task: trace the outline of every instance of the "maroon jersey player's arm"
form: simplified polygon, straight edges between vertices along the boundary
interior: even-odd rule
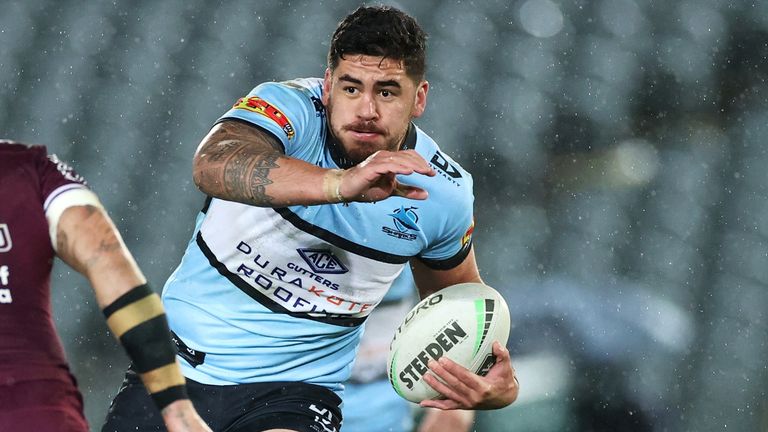
[[[60,258],[76,270],[88,278],[94,290],[98,304],[102,309],[113,302],[132,288],[146,283],[146,279],[125,246],[115,227],[102,208],[90,205],[72,206],[64,211],[57,226],[56,250]]]
[[[108,316],[108,324],[124,345],[135,362],[142,356],[140,345],[131,349],[131,342],[121,337],[129,330],[149,323],[153,318],[162,314],[162,307],[155,294],[131,298],[134,287],[145,286],[146,280],[124,243],[112,221],[102,208],[90,205],[68,207],[61,215],[56,228],[57,253],[65,262],[88,278],[94,290],[99,306],[106,311],[116,305],[114,312]],[[190,401],[183,397],[168,403],[162,410],[163,418],[170,431],[210,431],[194,410]],[[160,394],[169,386],[185,384],[177,364],[171,364],[141,374],[148,391],[158,388]],[[164,376],[159,376],[158,369],[162,370]]]
[[[68,264],[88,278],[94,290],[99,305],[102,309],[114,311],[108,316],[107,323],[126,349],[135,364],[140,363],[143,355],[142,348],[149,345],[140,340],[132,340],[128,330],[158,322],[152,319],[164,314],[157,294],[143,295],[137,296],[137,287],[146,287],[146,280],[124,243],[112,221],[101,207],[90,205],[80,205],[67,208],[62,214],[56,227],[57,254]],[[169,431],[210,431],[193,408],[190,399],[175,397],[165,398],[162,414]],[[162,395],[171,386],[183,387],[184,379],[171,354],[171,363],[140,374],[149,392]],[[152,332],[158,337],[171,339],[164,320],[165,331]]]

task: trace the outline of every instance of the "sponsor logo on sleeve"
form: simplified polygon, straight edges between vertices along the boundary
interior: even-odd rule
[[[241,98],[233,106],[234,109],[242,109],[257,113],[271,120],[279,126],[286,135],[288,139],[292,139],[295,135],[295,130],[290,121],[281,111],[274,106],[259,97],[254,96]]]
[[[464,234],[461,239],[461,250],[466,249],[470,245],[475,225],[474,220],[473,220],[469,227]]]
[[[395,229],[385,226],[382,227],[382,231],[388,235],[401,239],[412,241],[416,239],[417,235],[409,231],[421,231],[417,224],[419,219],[417,213],[414,211],[418,209],[417,207],[407,207],[402,206],[387,216],[392,217]]]

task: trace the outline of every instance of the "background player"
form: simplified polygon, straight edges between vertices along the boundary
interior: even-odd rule
[[[41,146],[29,146],[0,140],[0,431],[19,431],[83,432],[89,430],[83,412],[82,398],[67,364],[61,343],[56,333],[50,310],[50,277],[54,256],[58,256],[90,281],[111,330],[120,340],[136,366],[169,431],[210,431],[195,411],[186,395],[185,384],[177,364],[162,306],[157,295],[153,293],[95,194],[88,189],[82,177]]]

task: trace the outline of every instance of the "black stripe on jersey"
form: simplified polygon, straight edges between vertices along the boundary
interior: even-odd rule
[[[315,316],[305,313],[289,311],[273,300],[259,292],[258,289],[253,287],[242,279],[239,275],[233,273],[221,262],[216,257],[207,245],[199,230],[196,237],[196,242],[200,249],[211,265],[224,277],[246,294],[270,310],[277,313],[286,314],[291,316],[334,325],[346,327],[353,327],[361,325],[368,317],[363,317]]]
[[[400,149],[400,150],[404,150],[415,149],[417,140],[416,127],[412,122],[410,125],[404,142]]]
[[[470,244],[463,248],[454,256],[444,260],[434,260],[421,257],[416,257],[428,267],[432,269],[439,270],[448,270],[454,268],[460,264],[465,260],[469,253],[471,249],[471,241]]]
[[[212,197],[210,196],[206,196],[206,197],[203,208],[202,207],[201,211],[203,214],[207,214],[207,212],[210,206],[212,201]]]
[[[275,211],[287,221],[300,230],[319,238],[335,246],[358,255],[381,262],[396,264],[403,264],[409,261],[410,257],[406,256],[387,253],[352,242],[325,229],[312,224],[304,220],[287,208],[274,208]]]

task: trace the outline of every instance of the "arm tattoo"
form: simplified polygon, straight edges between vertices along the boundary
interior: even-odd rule
[[[86,259],[85,264],[86,268],[89,268],[95,265],[107,255],[120,250],[122,245],[114,234],[113,228],[108,225],[103,227],[102,234],[97,248],[91,251],[91,255]]]
[[[266,186],[273,183],[268,177],[270,170],[280,166],[276,163],[281,154],[270,152],[255,151],[242,142],[240,148],[231,153],[224,167],[224,182],[226,190],[234,197],[239,197],[261,203],[271,203],[273,198],[265,193]]]
[[[92,220],[99,211],[97,207],[90,205],[83,206],[84,212],[79,215],[80,219],[69,231],[72,236],[68,235],[68,231],[58,226],[57,231],[57,254],[79,272],[84,272],[99,261],[106,254],[110,254],[121,249],[121,243],[114,233],[112,226],[102,217]],[[99,241],[95,248],[87,245],[92,243],[84,235]],[[83,231],[88,231],[87,235]]]
[[[67,234],[63,230],[59,229],[57,231],[57,247],[56,245],[57,254],[62,257],[71,257],[70,244]]]
[[[235,122],[223,122],[215,133],[211,135],[199,152],[199,164],[201,169],[199,173],[200,183],[209,186],[214,186],[212,190],[224,193],[224,198],[259,205],[269,205],[274,199],[266,193],[266,187],[274,182],[268,178],[271,170],[279,167],[277,161],[283,155],[281,146],[271,136],[254,127]]]
[[[63,230],[61,226],[57,226],[56,239],[57,237],[56,246],[57,254],[61,256],[68,257],[72,255],[73,251],[71,250],[72,244],[65,230]],[[86,212],[84,216],[84,220],[89,219],[97,210],[96,206],[90,205],[83,206]]]

